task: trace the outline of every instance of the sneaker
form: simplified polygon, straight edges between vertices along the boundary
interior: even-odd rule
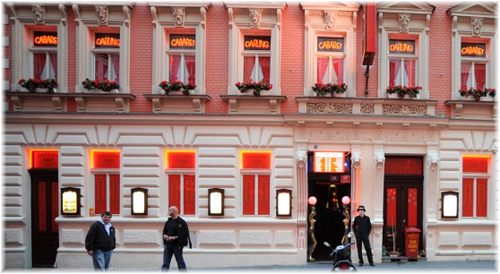
[[[374,267],[376,265],[373,263],[374,262],[370,263],[370,266]]]
[[[357,266],[362,267],[363,265],[363,263],[359,263],[359,265]]]

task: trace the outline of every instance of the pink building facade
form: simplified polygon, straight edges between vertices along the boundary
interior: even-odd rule
[[[376,263],[408,258],[427,261],[477,259],[493,259],[497,257],[498,183],[496,73],[498,54],[497,4],[492,2],[280,2],[207,2],[156,1],[93,3],[73,2],[47,3],[7,2],[3,4],[4,66],[2,84],[4,90],[3,179],[4,265],[9,268],[56,267],[63,268],[91,268],[91,261],[83,248],[86,232],[103,210],[111,210],[117,233],[117,247],[113,254],[113,268],[160,268],[162,261],[162,230],[169,206],[176,205],[189,226],[193,249],[184,249],[188,267],[290,265],[329,260],[325,240],[336,246],[349,230],[359,205],[365,205],[373,227],[370,239]]]

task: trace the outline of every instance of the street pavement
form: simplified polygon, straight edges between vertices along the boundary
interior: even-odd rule
[[[379,263],[372,267],[366,264],[362,267],[355,265],[359,273],[402,273],[406,272],[419,273],[499,273],[496,260],[481,261],[475,260],[465,260],[461,261],[441,261],[437,262],[433,261],[416,261]],[[188,268],[188,272],[193,273],[243,273],[248,272],[271,273],[281,272],[286,273],[294,272],[295,273],[329,273],[332,268],[331,262],[316,262],[303,265],[269,266],[241,267],[202,268]],[[43,273],[57,272],[62,273],[85,272],[93,272],[93,268],[77,269],[37,268],[31,269],[5,269],[1,272],[12,273],[18,272]],[[139,269],[119,269],[111,266],[108,272],[119,273],[135,273],[160,272],[160,267]],[[171,272],[177,273],[179,271],[175,268],[171,268]]]

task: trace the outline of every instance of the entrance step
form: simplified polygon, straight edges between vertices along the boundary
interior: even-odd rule
[[[426,257],[414,258],[409,258],[405,256],[400,256],[396,257],[382,257],[382,263],[400,262],[404,262],[421,261],[426,261],[427,259]]]

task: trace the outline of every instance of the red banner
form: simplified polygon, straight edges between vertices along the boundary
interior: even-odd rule
[[[462,196],[463,204],[462,209],[463,207],[463,217],[473,217],[473,209],[474,203],[473,205],[474,200],[473,191],[474,186],[473,183],[473,179],[468,178],[464,178],[466,179],[463,179],[463,191]]]
[[[100,216],[100,214],[107,210],[106,207],[106,198],[107,194],[106,187],[106,175],[99,174],[95,174],[95,213]]]
[[[194,175],[184,175],[184,214],[195,214],[195,179]]]
[[[180,175],[169,175],[169,207],[176,206],[179,210],[179,214],[181,214],[180,199]]]
[[[462,171],[465,172],[484,173],[488,173],[488,167],[489,157],[463,157],[463,166]]]
[[[52,150],[48,151],[32,151],[33,156],[32,158],[32,162],[31,164],[32,168],[58,168],[58,151],[56,150]]]
[[[487,203],[488,199],[487,195],[488,193],[487,189],[488,189],[487,185],[488,181],[487,179],[477,179],[477,183],[476,208],[476,217],[487,217]]]
[[[387,209],[386,216],[386,225],[391,227],[395,226],[397,209],[397,189],[395,188],[387,188],[387,192],[386,211]]]
[[[255,188],[255,176],[253,175],[244,175],[243,178],[243,214],[246,215],[254,215],[255,213],[255,192],[254,194]]]
[[[270,201],[269,197],[270,193],[270,176],[268,175],[259,175],[258,178],[258,186],[259,190],[258,195],[259,202],[258,203],[258,215],[270,215]]]
[[[165,152],[166,156],[166,162],[167,160],[165,167],[168,169],[194,169],[196,166],[195,162],[196,158],[196,155],[194,151],[167,151]]]
[[[95,168],[120,168],[120,152],[110,151],[92,151],[91,153],[93,154],[92,159],[92,167]]]
[[[271,151],[259,152],[242,151],[241,153],[240,151],[241,160],[240,158],[241,164],[241,169],[270,169],[271,167]]]
[[[421,157],[387,157],[385,163],[385,174],[423,174],[423,161]]]
[[[118,175],[110,175],[110,212],[113,214],[119,214],[120,212],[120,176]]]

